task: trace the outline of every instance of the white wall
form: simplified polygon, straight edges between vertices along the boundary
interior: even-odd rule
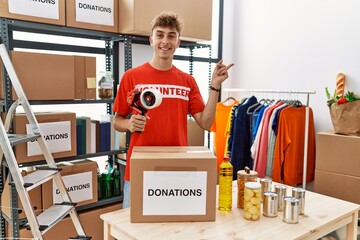
[[[356,0],[259,0],[225,0],[223,55],[224,60],[234,62],[235,66],[231,71],[231,76],[223,87],[243,88],[250,89],[307,90],[316,91],[315,95],[310,95],[310,104],[314,113],[316,132],[331,130],[332,126],[326,102],[325,88],[327,85],[331,91],[335,89],[336,75],[341,71],[347,76],[346,88],[360,95],[360,29],[359,25],[360,17],[360,1]],[[304,104],[306,102],[300,95],[298,96]]]

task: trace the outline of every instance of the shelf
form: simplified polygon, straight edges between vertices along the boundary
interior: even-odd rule
[[[124,196],[117,196],[119,197],[114,197],[107,199],[102,199],[97,202],[81,206],[77,207],[76,208],[76,209],[78,212],[90,209],[97,207],[99,207],[109,205],[115,203],[122,203],[123,197]]]
[[[112,104],[114,101],[114,99],[90,99],[82,100],[78,99],[80,100],[31,100],[28,102],[32,105],[43,105],[62,104],[102,104],[100,103]]]
[[[121,149],[117,150],[110,151],[95,153],[82,155],[72,156],[74,157],[58,158],[54,159],[56,163],[62,162],[66,162],[70,161],[83,159],[95,157],[111,155],[121,154],[126,152],[126,149]],[[45,160],[43,160],[41,161],[31,162],[27,163],[23,163],[19,164],[19,166],[24,167],[39,165],[43,165],[47,164]]]
[[[7,22],[9,31],[18,31],[34,33],[42,33],[54,35],[66,36],[75,37],[105,40],[105,39],[120,40],[124,38],[119,34],[114,33],[83,29],[56,25],[47,24],[30,22],[18,20],[8,19],[3,19]]]

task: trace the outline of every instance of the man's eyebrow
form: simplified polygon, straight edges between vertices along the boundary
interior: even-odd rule
[[[156,29],[156,33],[165,33],[165,31],[157,30]],[[177,32],[175,31],[171,32],[166,33],[168,34],[175,34],[176,36]]]

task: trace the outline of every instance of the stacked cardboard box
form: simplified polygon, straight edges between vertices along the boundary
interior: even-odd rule
[[[86,99],[96,99],[96,57],[72,56],[53,54],[49,54],[29,52],[13,51],[11,53],[11,60],[17,75],[28,100],[63,100]],[[0,98],[4,98],[4,92],[1,84]],[[13,90],[13,100],[18,98]]]
[[[76,156],[76,114],[69,112],[46,112],[42,113],[36,113],[35,115],[42,131],[45,139],[54,158],[59,158]],[[20,144],[15,147],[15,153],[18,163],[26,163],[45,160],[45,159],[36,142],[29,142],[26,144]],[[14,122],[14,134],[28,134],[32,133],[25,114],[17,113],[14,117],[13,124]]]
[[[314,187],[315,192],[352,202],[360,204],[360,196],[359,192],[360,186],[360,137],[342,135],[331,133],[319,132],[316,137],[316,142],[317,146],[316,157],[315,178]]]

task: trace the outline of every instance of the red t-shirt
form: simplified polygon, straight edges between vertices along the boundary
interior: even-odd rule
[[[163,71],[153,68],[148,62],[138,67],[129,70],[125,72],[121,80],[119,88],[114,102],[113,111],[124,117],[131,113],[134,110],[126,103],[127,94],[135,88],[137,88],[141,91],[148,88],[157,88],[162,94],[162,103],[157,107],[148,111],[147,114],[151,119],[148,119],[143,133],[132,133],[129,148],[127,154],[127,161],[124,179],[130,181],[130,162],[132,150],[134,146],[187,146],[187,113],[193,115],[204,110],[205,105],[196,82],[194,78],[190,75],[181,71],[174,66],[169,70]]]

